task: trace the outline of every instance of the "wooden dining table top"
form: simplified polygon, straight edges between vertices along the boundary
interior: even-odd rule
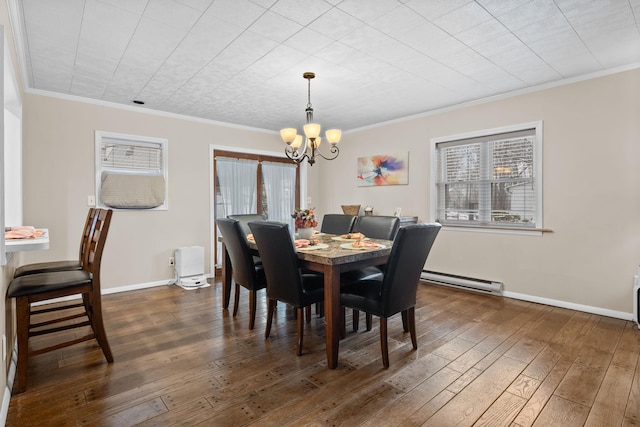
[[[338,240],[332,239],[338,235],[320,233],[311,238],[317,243],[329,245],[326,249],[312,249],[298,248],[297,252],[299,259],[306,261],[329,265],[339,265],[352,263],[360,261],[389,255],[393,242],[388,240],[366,238],[366,240],[383,246],[376,249],[364,248],[366,249],[344,249],[341,245],[357,241],[355,239],[345,240]],[[256,242],[249,240],[249,245],[253,250],[258,250]]]

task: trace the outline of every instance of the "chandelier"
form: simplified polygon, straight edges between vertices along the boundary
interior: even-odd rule
[[[281,130],[280,134],[283,140],[288,145],[285,149],[285,153],[287,157],[297,163],[301,163],[306,158],[310,166],[314,165],[316,155],[328,160],[333,160],[338,156],[339,152],[337,145],[341,137],[341,130],[335,129],[330,129],[325,132],[325,136],[330,145],[330,154],[326,156],[319,152],[319,148],[321,141],[320,133],[321,129],[321,125],[313,122],[313,110],[310,99],[310,85],[311,79],[315,78],[315,73],[311,72],[305,72],[302,77],[308,80],[308,101],[306,109],[306,120],[307,124],[304,125],[304,133],[306,137],[303,144],[303,136],[297,134],[297,129],[293,128],[286,128]]]

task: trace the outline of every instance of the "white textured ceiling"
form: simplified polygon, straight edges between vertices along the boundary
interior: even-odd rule
[[[314,71],[317,76],[311,83],[311,99],[315,112],[315,120],[323,125],[347,130],[556,81],[640,63],[640,0],[126,0],[18,0],[22,23],[15,30],[24,47],[25,75],[28,88],[132,105],[133,99],[144,100],[146,108],[271,130],[304,124],[308,82],[302,78],[303,71]]]

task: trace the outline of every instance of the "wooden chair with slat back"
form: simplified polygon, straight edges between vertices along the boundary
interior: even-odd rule
[[[114,362],[104,327],[102,316],[100,273],[103,252],[112,216],[113,210],[96,209],[95,225],[86,249],[86,261],[81,270],[53,271],[15,277],[9,284],[7,296],[16,299],[16,309],[18,356],[15,388],[18,394],[26,390],[28,361],[30,357],[89,340],[96,339],[108,363]],[[45,347],[37,349],[29,349],[29,338],[76,328],[83,328],[88,326],[91,330],[82,336]],[[32,304],[72,295],[81,295],[81,303],[74,299],[66,303],[33,307]],[[51,320],[35,321],[35,317],[43,314],[56,312],[62,310],[72,310]],[[85,317],[85,321],[79,322],[74,319]]]
[[[17,268],[14,273],[14,278],[26,275],[34,274],[57,271],[78,270],[82,269],[88,255],[87,249],[92,236],[99,209],[95,208],[90,208],[87,215],[80,242],[78,260],[65,260],[27,264]]]

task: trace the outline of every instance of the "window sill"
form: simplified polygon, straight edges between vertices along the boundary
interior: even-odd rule
[[[463,231],[480,232],[504,234],[538,235],[540,236],[546,233],[553,233],[553,229],[543,228],[531,228],[509,227],[488,226],[470,225],[448,224],[442,224],[443,229],[449,229],[457,231]]]

